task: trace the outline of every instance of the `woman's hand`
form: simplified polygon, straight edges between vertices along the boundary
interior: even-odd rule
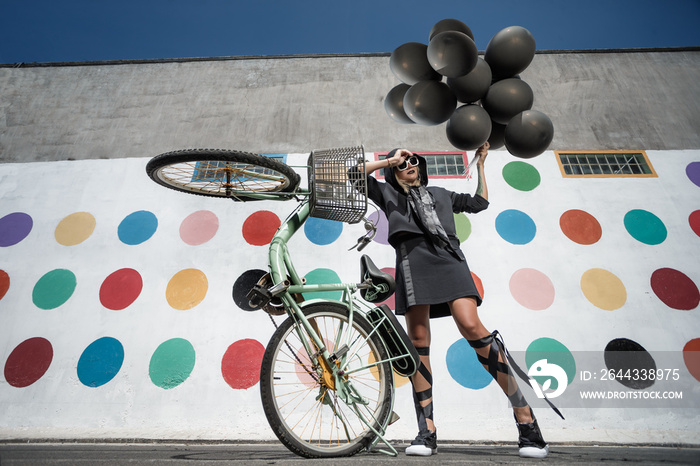
[[[389,159],[391,167],[393,167],[397,166],[403,162],[404,160],[412,155],[412,152],[409,151],[405,149],[400,149],[395,152],[393,156]]]
[[[484,162],[488,154],[488,150],[490,147],[490,143],[487,141],[481,146],[476,150],[475,157],[478,157],[477,165],[481,165],[483,167]]]

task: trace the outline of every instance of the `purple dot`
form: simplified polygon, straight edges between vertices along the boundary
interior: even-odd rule
[[[32,229],[33,225],[32,217],[25,213],[20,212],[17,212],[6,215],[0,219],[0,247],[6,247],[14,245],[18,243],[28,236]]]
[[[691,162],[686,168],[686,173],[691,182],[700,187],[700,162]]]

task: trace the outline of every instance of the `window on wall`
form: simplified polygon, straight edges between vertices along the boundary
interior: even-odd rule
[[[462,178],[466,177],[467,158],[466,152],[457,151],[453,152],[415,152],[426,159],[427,168],[429,176],[435,178]],[[375,155],[379,161],[385,157],[388,153],[376,153]],[[384,169],[381,169],[379,175],[384,177]]]
[[[562,175],[566,177],[653,177],[657,176],[645,152],[641,151],[555,151]]]

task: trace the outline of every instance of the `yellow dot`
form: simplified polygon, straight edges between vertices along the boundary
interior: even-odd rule
[[[58,243],[62,245],[69,246],[80,244],[92,235],[96,225],[96,220],[92,214],[85,212],[77,212],[67,216],[61,220],[55,230],[55,237]]]
[[[603,269],[595,268],[589,270],[584,273],[581,279],[581,288],[586,298],[594,305],[604,310],[612,311],[620,308],[625,304],[627,295],[624,285],[620,279],[609,271]]]
[[[178,310],[188,310],[198,305],[204,298],[208,289],[208,282],[205,274],[199,270],[195,269],[185,269],[174,275],[169,282],[166,291],[166,298],[170,306]]]
[[[393,374],[394,378],[394,386],[398,387],[402,386],[410,381],[410,379],[397,373],[395,370]],[[371,373],[378,382],[379,380],[379,372],[376,366],[372,366],[370,369]],[[368,359],[368,363],[372,364],[377,361],[377,359],[374,352],[370,352]]]

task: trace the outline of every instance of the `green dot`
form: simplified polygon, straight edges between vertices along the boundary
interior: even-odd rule
[[[176,387],[185,381],[189,376],[194,368],[195,360],[195,352],[193,347],[189,341],[179,338],[174,338],[164,342],[156,349],[151,358],[149,368],[149,375],[153,383],[160,388],[168,389]]]
[[[319,268],[310,272],[304,277],[307,285],[335,284],[342,283],[337,273],[331,269]],[[304,299],[325,299],[342,300],[342,291],[329,291],[327,292],[320,292],[304,293]]]
[[[513,161],[504,166],[503,171],[502,171],[504,180],[512,187],[521,191],[530,191],[539,186],[541,179],[540,175],[537,169],[531,165],[527,163],[519,161]]]
[[[647,211],[638,209],[629,211],[624,218],[624,226],[632,237],[641,242],[650,245],[656,245],[661,243],[667,238],[667,229],[661,220],[653,214]]]
[[[467,216],[463,212],[458,214],[454,214],[454,218],[456,229],[457,235],[461,243],[467,240],[470,235],[472,231],[471,223]]]
[[[556,339],[543,337],[533,341],[527,348],[525,358],[528,369],[539,360],[546,359],[549,364],[555,364],[559,366],[566,372],[568,383],[573,382],[576,374],[576,365],[574,357],[567,347]],[[538,382],[543,383],[539,379]],[[534,377],[537,381],[537,376]]]
[[[47,310],[57,308],[66,302],[72,295],[76,286],[76,277],[71,271],[63,269],[56,269],[47,273],[38,280],[33,289],[32,298],[35,305],[40,308]]]

